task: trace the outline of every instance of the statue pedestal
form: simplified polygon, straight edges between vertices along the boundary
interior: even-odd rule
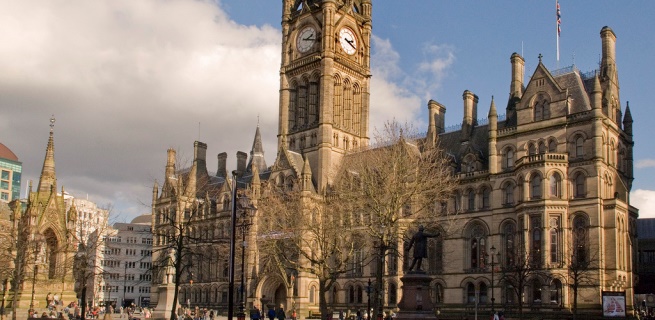
[[[437,318],[434,312],[434,306],[430,294],[430,285],[431,279],[428,275],[421,271],[411,271],[400,278],[403,284],[402,289],[402,297],[398,305],[400,310],[397,314],[396,320],[425,319],[437,319]]]

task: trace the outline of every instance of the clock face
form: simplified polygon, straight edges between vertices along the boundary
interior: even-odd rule
[[[356,51],[357,45],[357,41],[353,31],[351,29],[347,28],[343,28],[340,30],[339,37],[340,43],[343,49],[347,54],[351,55],[355,53]]]
[[[317,31],[312,27],[305,27],[298,33],[297,40],[297,48],[299,52],[304,53],[309,51],[317,40]]]

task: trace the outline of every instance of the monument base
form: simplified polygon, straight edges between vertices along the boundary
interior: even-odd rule
[[[436,320],[437,318],[434,312],[434,306],[430,294],[430,283],[432,279],[425,272],[419,271],[410,271],[401,278],[402,284],[402,297],[398,305],[399,309],[400,309],[395,319],[398,320],[423,319],[432,319]]]

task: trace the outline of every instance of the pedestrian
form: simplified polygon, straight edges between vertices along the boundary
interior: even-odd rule
[[[295,309],[293,309],[291,315],[291,319],[293,320],[297,320],[297,314]]]
[[[270,320],[275,320],[276,314],[276,313],[272,307],[269,307],[269,309],[267,313],[267,315],[269,319]]]
[[[281,304],[279,309],[277,310],[276,315],[277,320],[284,320],[286,319],[286,315],[284,311],[284,306]]]
[[[210,320],[214,320],[214,311],[212,310],[210,310],[209,315]]]
[[[253,310],[251,312],[251,319],[254,320],[260,320],[261,318],[261,314],[259,309],[256,305]]]

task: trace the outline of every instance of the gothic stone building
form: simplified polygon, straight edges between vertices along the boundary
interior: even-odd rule
[[[427,271],[433,278],[431,296],[441,310],[470,310],[476,299],[487,308],[494,297],[497,308],[514,309],[519,299],[531,310],[558,312],[572,308],[573,298],[567,267],[573,256],[595,261],[590,274],[594,281],[579,288],[579,308],[600,313],[602,291],[625,291],[627,308],[632,309],[634,240],[637,209],[629,205],[633,160],[632,120],[629,108],[621,105],[615,50],[616,35],[609,27],[601,29],[602,59],[599,70],[585,74],[573,67],[550,72],[540,61],[528,81],[524,82],[524,57],[512,53],[510,92],[503,120],[492,98],[486,124],[478,123],[478,97],[467,89],[463,94],[464,115],[461,128],[447,133],[444,128],[446,107],[435,101],[428,102],[430,120],[426,140],[440,144],[452,158],[453,171],[461,183],[447,208],[458,213],[462,228],[457,232],[431,240]],[[277,158],[271,168],[265,165],[260,133],[257,127],[249,164],[245,153],[238,152],[236,185],[257,202],[263,182],[317,192],[329,185],[342,158],[350,150],[369,146],[369,105],[371,0],[303,1],[283,0],[282,25],[283,33]],[[206,145],[196,141],[193,166],[186,169],[176,168],[174,149],[169,151],[163,188],[156,184],[153,193],[154,261],[162,258],[166,240],[167,220],[187,221],[191,234],[208,239],[226,239],[230,232],[230,196],[233,180],[226,174],[226,153],[218,154],[218,172],[211,176],[206,169]],[[303,316],[318,309],[317,281],[306,275],[279,275],[259,268],[260,253],[256,246],[256,222],[247,234],[246,275],[248,306],[272,303],[298,309]],[[223,308],[227,305],[227,255],[216,251],[195,261],[179,293],[183,305]],[[333,310],[366,309],[366,285],[375,272],[369,266],[341,278],[327,297]],[[523,297],[517,297],[510,284],[497,280],[518,258],[516,253],[530,257],[530,265],[540,270],[527,280]],[[399,300],[403,263],[391,256],[385,278],[384,308],[393,309]],[[155,274],[152,301],[158,310],[170,310],[172,299],[171,270]]]

